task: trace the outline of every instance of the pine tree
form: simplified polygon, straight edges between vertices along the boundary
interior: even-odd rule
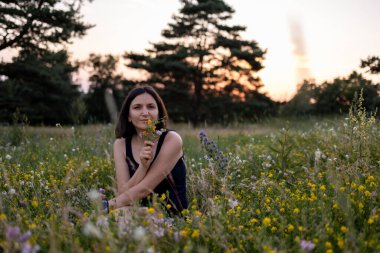
[[[92,25],[86,24],[81,21],[80,8],[85,0],[0,0],[0,51],[7,48],[40,48],[47,49],[52,45],[57,45],[67,42],[73,37],[85,35],[86,30],[92,27]]]
[[[124,58],[128,60],[127,67],[146,71],[148,75],[145,82],[156,86],[160,91],[168,107],[169,113],[173,119],[179,121],[190,120],[195,125],[204,120],[210,120],[218,111],[212,111],[210,107],[216,97],[224,96],[230,98],[223,101],[228,101],[227,108],[232,102],[241,103],[252,92],[258,92],[263,85],[257,75],[258,71],[263,68],[262,63],[266,51],[261,49],[255,40],[245,40],[239,35],[247,29],[242,26],[227,23],[232,17],[234,10],[222,0],[181,0],[182,7],[180,8],[179,13],[174,15],[173,19],[168,28],[162,31],[163,41],[156,43],[152,43],[152,48],[147,50],[145,54],[141,54],[130,52],[125,53]],[[219,111],[219,117],[223,118],[223,111]],[[266,102],[273,102],[264,95]]]
[[[18,56],[13,59],[13,62],[0,64],[0,75],[4,77],[0,82],[0,122],[12,122],[12,114],[19,110],[24,116],[25,114],[31,124],[46,124],[53,125],[57,123],[73,123],[72,114],[72,104],[79,96],[79,91],[72,81],[72,75],[78,68],[70,63],[68,53],[64,50],[56,52],[43,51],[39,50],[22,50]]]

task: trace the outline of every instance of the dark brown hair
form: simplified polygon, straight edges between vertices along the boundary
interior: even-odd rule
[[[147,93],[153,97],[157,104],[159,115],[160,122],[156,125],[157,129],[162,129],[162,128],[166,129],[168,120],[168,116],[166,108],[161,98],[154,88],[150,86],[144,86],[139,86],[133,89],[129,92],[122,105],[121,111],[120,111],[115,131],[115,137],[118,138],[125,137],[123,138],[130,139],[136,133],[136,129],[132,123],[128,121],[129,113],[130,106],[133,100],[138,96],[142,94]]]

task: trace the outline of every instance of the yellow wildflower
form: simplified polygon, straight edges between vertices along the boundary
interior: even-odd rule
[[[257,223],[259,221],[255,218],[253,218],[249,221],[252,223]]]
[[[38,207],[38,202],[35,200],[34,199],[31,203],[31,204],[34,208]]]
[[[294,226],[292,224],[288,224],[288,228],[287,226],[288,232],[292,232],[294,230]]]
[[[180,231],[180,235],[186,238],[188,235],[188,231],[185,229]]]
[[[194,238],[198,238],[200,234],[200,231],[197,229],[195,229],[192,234],[191,237]]]
[[[344,248],[344,240],[341,238],[339,238],[337,243],[339,248],[342,249]]]
[[[348,230],[349,229],[345,226],[341,226],[341,229],[340,227],[341,232],[346,233]]]
[[[6,214],[2,213],[0,215],[0,220],[5,220],[7,218]]]
[[[149,208],[145,211],[149,214],[153,214],[155,211],[155,209],[151,207]]]
[[[299,208],[295,208],[293,211],[294,214],[298,214],[300,211],[300,209]]]
[[[262,224],[263,222],[263,225],[267,227],[271,225],[271,219],[268,217],[266,217],[264,218]]]

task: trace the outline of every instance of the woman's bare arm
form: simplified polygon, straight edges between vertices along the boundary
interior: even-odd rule
[[[117,194],[118,195],[124,192],[124,188],[130,178],[129,172],[128,165],[126,161],[125,144],[125,140],[124,138],[120,138],[115,140],[114,145],[114,157],[116,174]]]
[[[114,155],[116,170],[117,187],[118,195],[139,183],[144,178],[146,174],[153,157],[152,156],[152,146],[155,144],[147,141],[140,154],[140,159],[141,163],[131,178],[128,169],[128,165],[126,161],[125,146],[125,139],[119,139],[115,141],[114,148]]]
[[[135,201],[141,199],[145,197],[149,194],[153,192],[156,187],[171,171],[174,167],[178,160],[182,155],[182,139],[177,133],[173,132],[169,132],[166,137],[162,146],[161,150],[154,163],[151,167],[147,173],[139,183],[118,195],[118,197],[110,201],[110,209],[118,208],[132,204]]]

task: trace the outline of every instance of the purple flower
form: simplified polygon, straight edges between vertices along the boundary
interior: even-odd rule
[[[9,240],[13,240],[17,238],[18,236],[19,238],[20,232],[20,228],[18,226],[14,227],[12,226],[8,226],[7,229],[6,234],[6,238]]]
[[[37,244],[32,247],[31,244],[27,243],[25,243],[24,245],[23,243],[22,253],[35,253],[39,251],[40,249],[39,245]]]
[[[300,245],[301,249],[305,251],[310,251],[314,249],[315,245],[313,242],[304,240],[301,240]]]
[[[19,240],[20,243],[24,243],[30,238],[32,234],[31,231],[28,231],[26,232],[22,235],[20,236],[18,240]]]
[[[99,188],[99,192],[102,194],[104,194],[106,192],[105,189],[101,188]]]
[[[23,246],[22,251],[22,253],[31,253],[32,251],[32,247],[29,243],[25,243]]]

